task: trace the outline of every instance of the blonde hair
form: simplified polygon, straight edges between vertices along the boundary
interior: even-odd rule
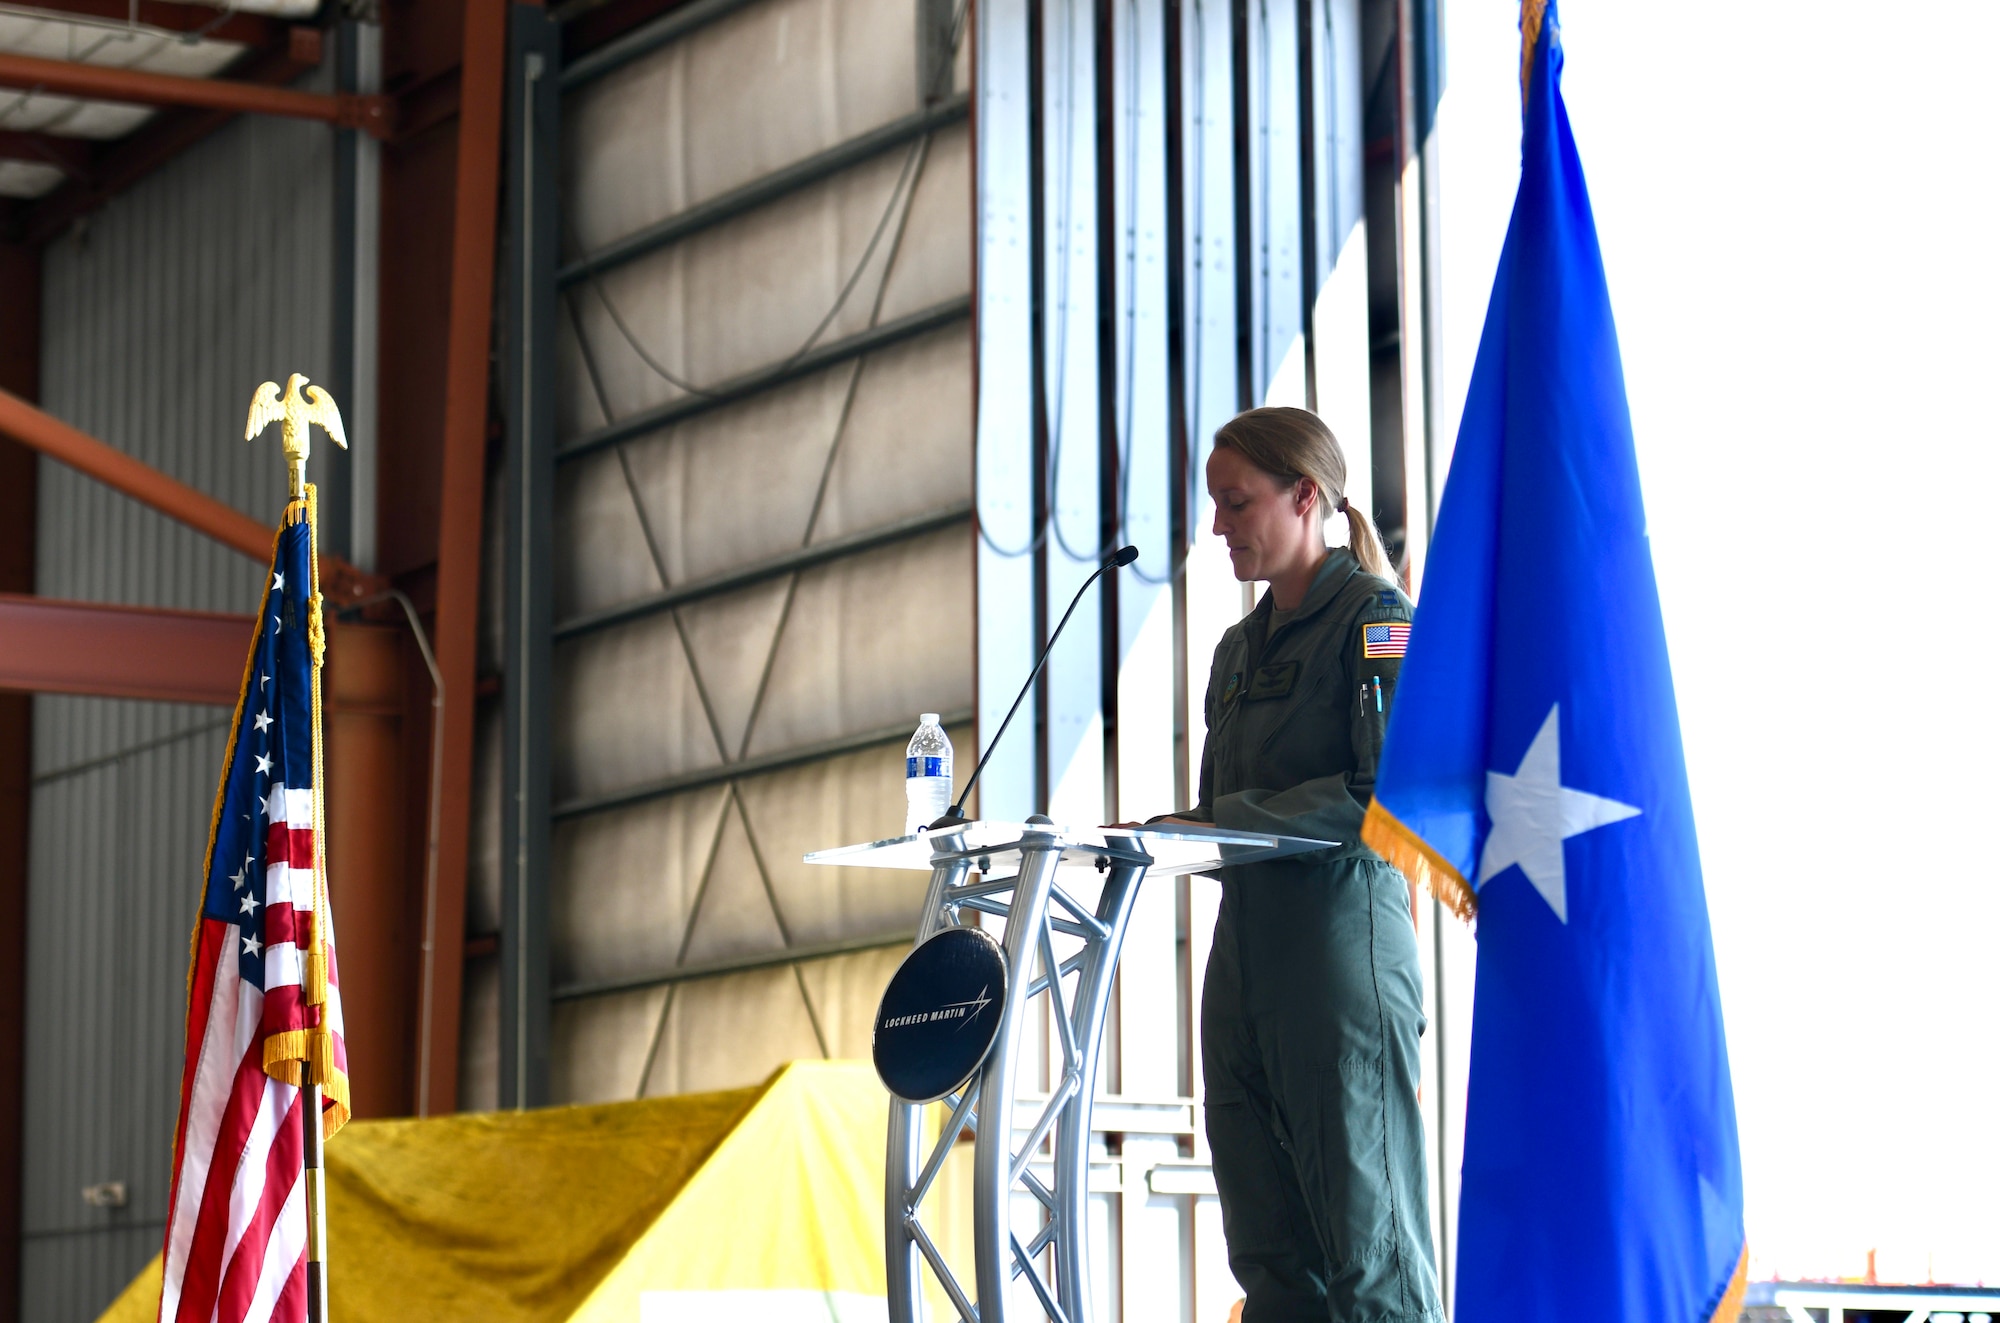
[[[1322,419],[1306,409],[1271,405],[1244,411],[1219,428],[1213,437],[1216,447],[1234,450],[1289,490],[1305,477],[1314,480],[1322,521],[1343,510],[1348,522],[1350,548],[1365,572],[1394,581],[1398,576],[1365,509],[1347,500],[1344,491],[1348,468],[1339,443]]]

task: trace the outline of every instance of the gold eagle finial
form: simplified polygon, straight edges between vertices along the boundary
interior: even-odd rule
[[[290,470],[290,498],[295,500],[304,499],[306,461],[310,453],[310,427],[317,423],[334,443],[345,449],[347,444],[338,407],[332,397],[319,387],[310,385],[305,374],[292,373],[281,398],[276,382],[265,382],[257,389],[250,406],[244,439],[253,440],[273,422],[281,423],[282,445]]]

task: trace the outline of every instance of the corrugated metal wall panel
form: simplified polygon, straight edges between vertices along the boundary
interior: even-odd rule
[[[127,753],[154,743],[180,738],[195,730],[228,722],[229,711],[205,705],[175,704],[41,694],[35,698],[33,775],[42,777]]]
[[[947,522],[759,581],[565,637],[556,647],[552,742],[558,820],[552,859],[553,1097],[576,1101],[747,1084],[791,1057],[865,1053],[875,1000],[901,953],[893,946],[857,950],[913,927],[922,875],[804,868],[805,850],[892,833],[901,824],[900,749],[885,744],[732,778],[729,765],[913,726],[920,708],[962,713],[972,706],[970,529]],[[824,544],[966,509],[971,499],[971,344],[969,322],[959,319],[560,464],[556,502],[556,619],[569,621]],[[783,366],[801,353],[970,294],[970,132],[961,124],[850,166],[570,287],[560,327],[558,430],[568,441],[663,403],[698,400],[703,385]],[[911,0],[763,0],[568,96],[564,112],[566,239],[575,257],[918,111],[918,5]],[[588,803],[686,775],[705,783],[595,811]],[[806,947],[811,958],[646,985],[677,970],[764,961]],[[626,990],[579,995],[579,986],[623,982]]]
[[[22,1318],[61,1323],[95,1319],[137,1269],[159,1251],[161,1233],[158,1227],[112,1229],[85,1235],[30,1237],[24,1242],[22,1260],[24,1288]],[[118,1278],[118,1285],[107,1292],[101,1284]]]
[[[198,899],[213,793],[227,730],[213,727],[38,782],[35,788],[30,854],[27,1050],[23,1224],[28,1253],[24,1261],[24,1318],[92,1318],[157,1248],[166,1208],[182,1049],[188,937]],[[91,1208],[81,1198],[86,1185],[121,1180],[130,1197],[123,1209]]]
[[[285,497],[284,461],[274,437],[248,444],[240,438],[250,395],[259,382],[297,371],[324,378],[332,360],[332,138],[321,125],[245,117],[149,179],[45,250],[42,403],[50,413],[261,520],[275,521]],[[260,566],[56,464],[42,465],[38,525],[38,591],[44,595],[211,610],[243,610],[260,585]]]
[[[228,710],[44,695],[36,700],[27,1018],[24,1318],[91,1319],[157,1248],[165,1213],[183,1036],[188,947]],[[285,496],[284,462],[275,438],[244,443],[241,424],[255,385],[295,370],[324,379],[332,362],[333,136],[322,126],[263,118],[240,118],[104,208],[46,250],[41,399],[52,414],[274,527]],[[37,592],[52,597],[235,612],[252,610],[264,568],[57,464],[42,462],[38,501]],[[80,1196],[87,1183],[124,1180],[131,1198],[123,1210],[89,1209]]]

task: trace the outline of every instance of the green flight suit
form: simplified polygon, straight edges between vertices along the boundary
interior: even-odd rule
[[[1420,967],[1405,878],[1360,841],[1401,659],[1397,637],[1366,639],[1367,624],[1408,624],[1413,608],[1395,583],[1364,573],[1350,551],[1334,548],[1298,609],[1272,630],[1269,595],[1217,647],[1206,697],[1207,730],[1197,817],[1221,826],[1335,840],[1337,849],[1227,870],[1201,1010],[1206,1120],[1232,1270],[1247,1294],[1243,1323],[1428,1323],[1442,1318],[1429,1228],[1423,1127],[1417,1093],[1423,1016]]]

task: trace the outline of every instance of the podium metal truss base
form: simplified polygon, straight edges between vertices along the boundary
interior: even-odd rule
[[[980,915],[1002,917],[1007,982],[996,1041],[974,1076],[937,1104],[890,1103],[885,1188],[889,1316],[893,1323],[919,1323],[930,1316],[925,1277],[934,1281],[962,1323],[1005,1323],[1021,1282],[1042,1316],[1057,1323],[1088,1323],[1090,1279],[1086,1221],[1090,1191],[1092,1110],[1105,1018],[1130,913],[1144,875],[1172,876],[1328,848],[1329,842],[1188,827],[1068,831],[1049,825],[974,822],[929,834],[808,855],[810,862],[932,870],[917,932],[918,946],[947,927],[975,923]],[[933,1233],[940,1173],[966,1133],[973,1136],[973,1281],[966,1283],[948,1263]],[[1049,1082],[1039,1097],[1015,1089],[1028,1026],[1043,1023],[1050,1027]],[[1097,893],[1090,902],[1065,877],[1088,877]],[[929,1134],[926,1114],[934,1106],[945,1119]],[[1015,1228],[1016,1208],[1033,1211]]]
[[[890,1314],[895,1323],[913,1323],[925,1317],[922,1278],[927,1267],[965,1323],[998,1323],[1013,1281],[1024,1279],[1047,1317],[1060,1323],[1083,1323],[1089,1284],[1084,1230],[1088,1199],[1090,1114],[1105,1015],[1127,921],[1150,856],[1137,849],[1077,847],[1098,854],[1104,881],[1095,906],[1087,907],[1056,879],[1065,847],[1058,836],[1023,839],[1015,876],[967,883],[972,861],[962,856],[941,859],[934,870],[919,929],[918,942],[972,914],[1004,915],[1008,978],[998,1037],[981,1070],[943,1104],[949,1118],[934,1137],[923,1134],[924,1107],[891,1101],[885,1195]],[[924,1208],[947,1158],[967,1129],[974,1135],[975,1291],[957,1279],[925,1226]],[[1013,1089],[1023,1030],[1043,1001],[1060,1050],[1060,1075],[1052,1079],[1047,1097],[1024,1105]],[[1041,1211],[1041,1228],[1024,1243],[1011,1227],[1010,1207],[1017,1192],[1033,1196]],[[1053,936],[1059,932],[1082,940],[1082,949],[1058,963]],[[1045,1141],[1052,1151],[1046,1180],[1034,1171]]]

